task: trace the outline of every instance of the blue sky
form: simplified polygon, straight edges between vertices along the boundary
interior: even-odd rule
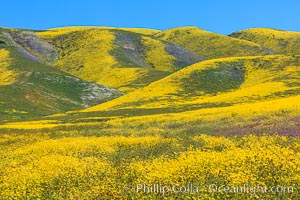
[[[267,27],[288,30],[300,31],[300,1],[294,0],[287,0],[283,1],[277,0],[228,0],[224,1],[220,0],[151,0],[144,1],[142,0],[40,0],[6,0],[1,2],[0,21],[0,26],[20,28],[37,29],[44,29],[56,27],[75,25],[91,25],[125,27],[144,27],[156,29],[166,29],[181,26],[193,25],[203,29],[220,33],[227,34],[237,30],[255,27]]]

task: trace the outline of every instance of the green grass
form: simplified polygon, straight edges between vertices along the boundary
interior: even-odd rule
[[[224,92],[232,90],[238,89],[245,80],[245,66],[243,62],[235,61],[237,62],[223,62],[217,63],[217,68],[207,69],[192,72],[189,77],[182,80],[185,93],[190,94],[194,93],[195,95],[200,90],[207,94],[211,94],[215,95],[219,92]]]
[[[8,68],[18,74],[15,82],[11,84],[0,86],[1,95],[0,98],[0,107],[1,112],[0,117],[2,122],[8,120],[24,119],[36,116],[43,116],[56,113],[63,112],[70,110],[83,108],[87,105],[91,106],[118,96],[122,93],[113,90],[110,97],[99,97],[91,101],[83,101],[82,96],[87,95],[85,91],[87,88],[92,86],[92,84],[77,78],[51,66],[34,61],[26,58],[19,52],[11,47],[6,49],[9,50],[12,61]]]

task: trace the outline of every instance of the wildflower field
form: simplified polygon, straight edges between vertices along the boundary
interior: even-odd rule
[[[299,196],[300,170],[300,142],[299,138],[275,135],[271,136],[257,136],[253,135],[225,137],[221,136],[212,136],[191,131],[184,133],[183,128],[170,128],[159,128],[139,129],[129,128],[119,129],[115,127],[111,127],[106,130],[94,127],[89,131],[82,128],[71,131],[59,129],[55,130],[15,131],[1,134],[1,161],[0,196],[4,199],[166,199],[274,199],[295,199]],[[245,187],[249,188],[236,193],[233,189],[224,192],[224,186],[233,187]],[[264,188],[250,189],[254,186]],[[151,191],[149,187],[156,188]]]
[[[5,28],[0,28],[0,200],[29,200],[158,199],[300,199],[300,60],[299,51],[300,33],[266,29],[253,29],[236,32],[228,36],[202,30],[196,27],[180,27],[163,31],[137,28],[88,27],[66,27],[35,31]]]
[[[6,199],[275,199],[298,199],[300,186],[300,139],[291,134],[296,134],[299,129],[299,111],[298,96],[277,101],[252,104],[252,110],[247,104],[228,108],[211,109],[170,114],[109,119],[102,122],[95,122],[96,118],[89,117],[80,123],[71,123],[75,119],[69,118],[70,123],[62,124],[55,120],[35,121],[14,123],[0,126],[1,140],[1,167],[0,196]],[[252,135],[248,131],[250,126],[253,131]]]

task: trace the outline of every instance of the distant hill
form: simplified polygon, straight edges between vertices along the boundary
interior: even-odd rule
[[[130,91],[142,87],[175,71],[189,65],[203,60],[203,58],[181,47],[165,41],[160,40],[148,35],[159,32],[157,31],[142,29],[124,29],[100,27],[65,27],[67,28],[50,29],[52,30],[36,33],[41,37],[46,40],[57,48],[59,60],[54,66],[67,72],[86,80],[102,84],[125,91]]]
[[[149,29],[101,27],[66,27],[40,31],[0,28],[0,121],[22,119],[43,116],[69,111],[66,117],[74,116],[79,119],[93,117],[121,117],[170,113],[176,113],[209,108],[218,108],[248,103],[253,103],[292,97],[299,95],[299,76],[300,56],[289,53],[292,48],[287,44],[288,50],[281,49],[281,45],[275,44],[285,55],[267,55],[278,54],[279,50],[268,43],[266,38],[264,44],[257,41],[247,41],[244,34],[251,29],[230,34],[231,37],[205,31],[195,27],[182,27],[161,31]],[[294,45],[299,33],[276,31],[278,37],[284,38]]]
[[[231,37],[237,38],[257,43],[258,44],[268,48],[275,52],[279,54],[299,54],[300,52],[300,33],[298,32],[294,32],[278,30],[266,28],[250,28],[252,29],[248,29],[235,32],[229,35]]]
[[[166,41],[168,41],[183,47],[191,51],[196,53],[198,55],[208,59],[226,57],[238,56],[263,55],[272,54],[272,51],[257,44],[253,42],[237,39],[219,34],[203,30],[196,27],[180,27],[166,30],[155,34],[156,37]]]
[[[103,102],[122,95],[122,93],[114,89],[105,86],[87,82],[51,66],[42,60],[44,60],[50,63],[56,59],[55,50],[52,46],[45,41],[41,40],[34,40],[37,42],[33,44],[24,38],[23,43],[19,40],[13,38],[30,37],[36,37],[31,35],[14,36],[20,33],[6,29],[1,29],[0,32],[0,118],[0,122],[5,120],[20,119],[37,116],[43,116],[60,112],[64,112],[68,110],[84,108]],[[31,47],[31,51],[27,50]]]

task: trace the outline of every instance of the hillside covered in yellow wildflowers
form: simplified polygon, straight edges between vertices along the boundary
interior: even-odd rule
[[[166,30],[86,26],[34,30],[0,28],[0,199],[283,199],[298,199],[300,190],[300,139],[300,54],[299,33],[262,28],[247,29],[235,32],[227,36],[203,30],[196,27],[179,27]],[[243,192],[236,189],[249,188]],[[231,192],[223,191],[226,186]]]
[[[248,29],[235,32],[229,35],[230,36],[234,38],[237,38],[249,41],[263,46],[270,49],[276,53],[281,54],[299,54],[300,50],[299,44],[300,38],[300,33],[298,32],[286,31],[267,28],[250,28],[252,29]]]

